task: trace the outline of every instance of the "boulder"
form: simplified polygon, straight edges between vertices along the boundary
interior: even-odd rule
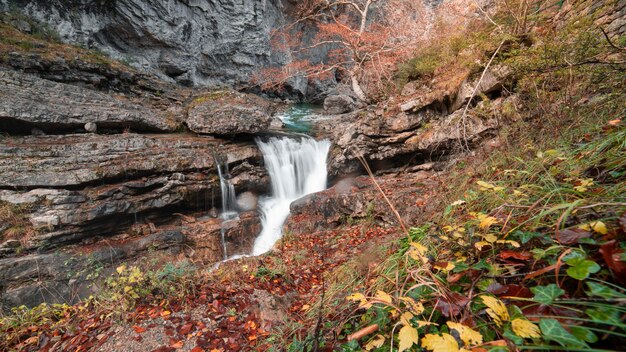
[[[128,128],[138,131],[156,131],[163,132],[176,130],[182,124],[176,118],[165,112],[154,109],[103,93],[77,86],[45,80],[33,75],[0,69],[0,105],[0,131],[15,132],[21,133],[29,131],[34,127],[49,133],[64,132],[75,130],[81,130],[89,123],[95,124],[104,129],[124,130]]]
[[[327,97],[324,101],[324,109],[326,113],[334,115],[347,113],[353,111],[356,107],[354,99],[348,95],[342,94],[338,95],[331,95]]]
[[[274,110],[273,105],[268,101],[256,95],[229,91],[217,91],[196,97],[190,105],[186,123],[189,129],[197,133],[203,134],[222,135],[253,134],[268,131],[273,121],[271,116]]]

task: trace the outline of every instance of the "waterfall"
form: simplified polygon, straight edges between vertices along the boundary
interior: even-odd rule
[[[223,157],[213,156],[216,162],[220,183],[222,206],[220,217],[223,220],[220,232],[224,259],[228,258],[225,236],[225,230],[224,226],[226,222],[236,219],[238,216],[236,205],[236,195],[234,187],[231,181],[228,165],[227,157]]]
[[[261,200],[259,205],[261,216],[262,230],[254,243],[253,255],[259,255],[269,251],[282,235],[282,227],[290,212],[290,204],[295,200],[308,194],[321,191],[326,188],[327,174],[327,166],[326,161],[330,146],[329,140],[317,141],[309,137],[290,138],[286,137],[272,137],[266,143],[257,138],[257,143],[262,153],[271,182],[271,196]]]

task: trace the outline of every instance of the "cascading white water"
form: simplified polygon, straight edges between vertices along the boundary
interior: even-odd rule
[[[284,137],[272,137],[266,142],[257,139],[257,143],[263,155],[265,163],[271,182],[271,196],[261,200],[259,206],[261,213],[262,230],[255,242],[253,249],[253,255],[259,255],[269,251],[282,235],[282,227],[290,211],[290,204],[295,200],[308,194],[321,191],[326,188],[327,176],[327,157],[331,143],[327,140],[317,141],[312,138],[303,136],[298,138]]]
[[[233,185],[231,181],[228,167],[227,158],[220,158],[217,156],[213,156],[216,162],[220,183],[222,203],[222,211],[219,217],[223,219],[222,227],[220,232],[221,236],[221,241],[224,259],[228,258],[227,248],[226,245],[224,223],[232,220],[237,219],[238,215],[236,205],[236,193]]]

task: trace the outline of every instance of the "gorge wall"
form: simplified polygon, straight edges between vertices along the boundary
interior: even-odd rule
[[[123,0],[109,1],[89,0],[55,1],[31,0],[0,0],[0,11],[19,13],[51,27],[60,37],[62,41],[101,51],[142,71],[157,74],[161,79],[187,86],[241,86],[246,84],[251,73],[266,65],[284,65],[291,60],[290,55],[272,50],[270,39],[271,31],[285,23],[287,15],[281,0],[213,0],[209,1],[189,0]],[[292,88],[298,96],[306,94],[307,80],[293,80]]]

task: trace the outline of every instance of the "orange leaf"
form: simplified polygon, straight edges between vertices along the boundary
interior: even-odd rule
[[[142,333],[146,331],[146,328],[139,326],[135,326],[137,325],[133,326],[133,330],[137,333]]]
[[[179,349],[183,347],[184,343],[181,339],[180,341],[178,341],[170,345],[170,347],[177,349]]]
[[[168,316],[172,313],[171,312],[166,310],[162,312],[159,314],[163,317]]]

